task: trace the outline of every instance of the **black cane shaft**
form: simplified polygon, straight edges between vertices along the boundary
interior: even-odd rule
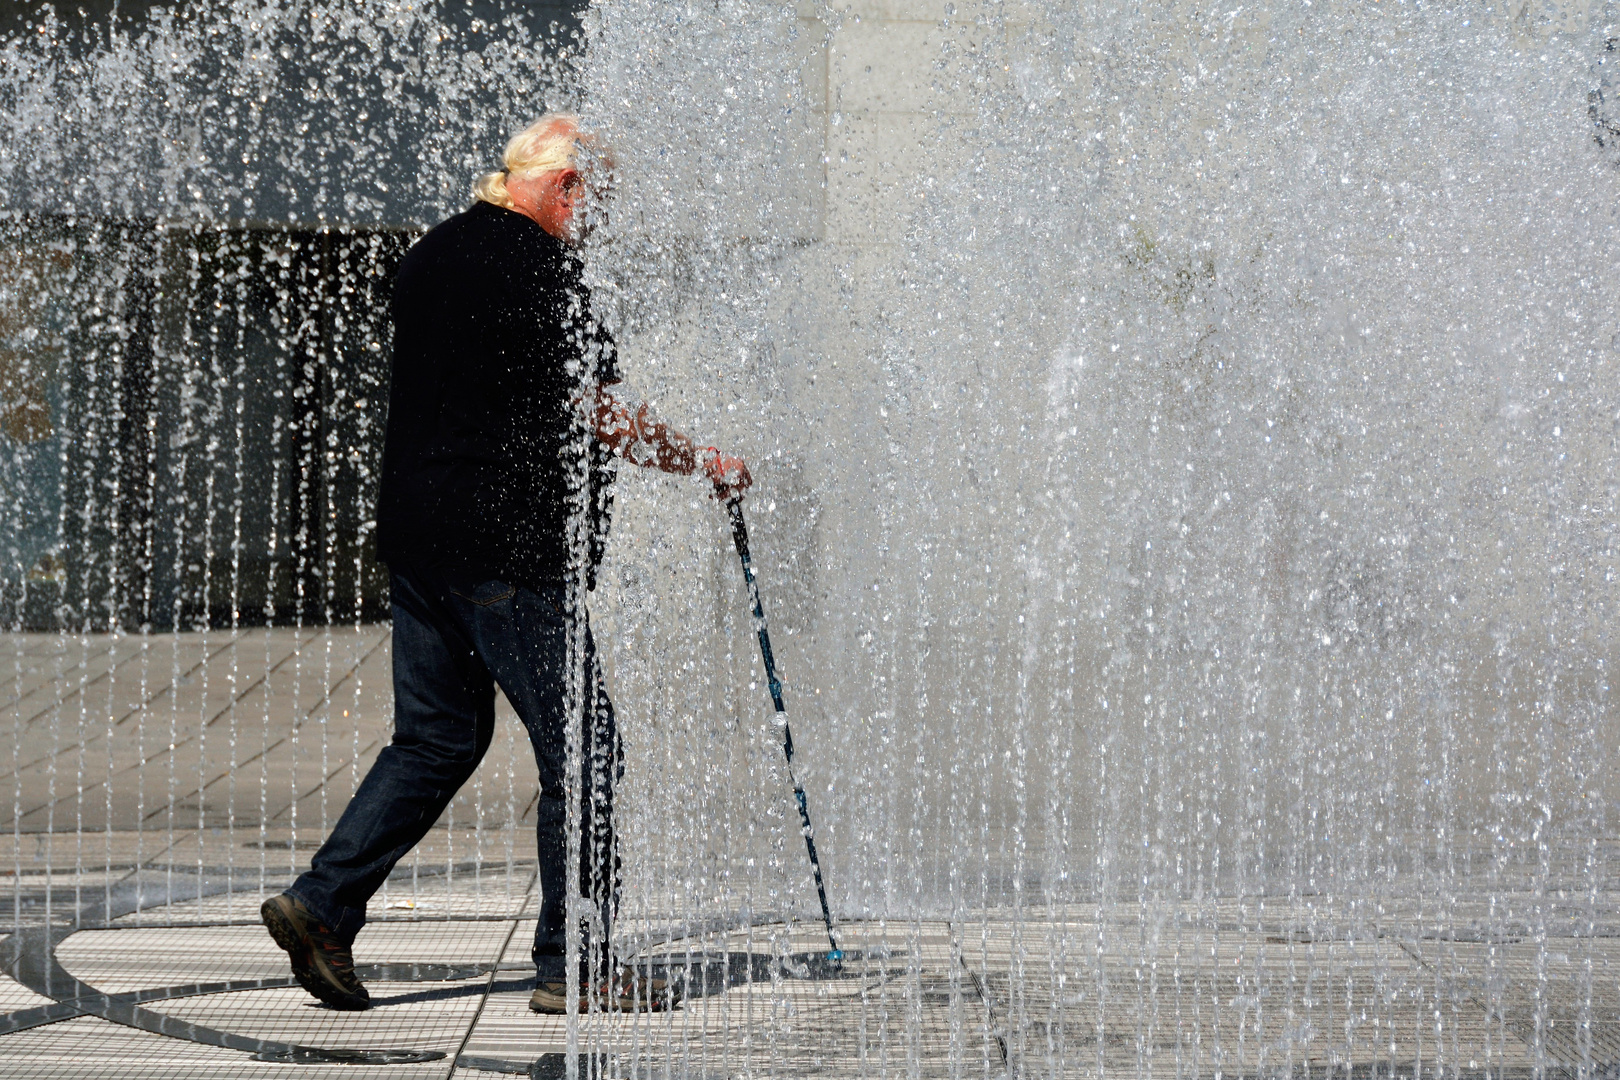
[[[752,605],[768,687],[776,713],[785,713],[780,682],[777,675],[759,588],[752,570],[747,530],[742,513],[740,500],[733,500],[727,503],[731,518],[734,543],[741,562]],[[792,759],[791,738],[787,744],[788,759]]]
[[[794,791],[812,871],[833,957],[841,956],[833,933],[832,922],[805,792],[793,770],[794,747],[790,729],[786,718],[781,685],[777,675],[760,592],[752,569],[747,531],[739,498],[728,500],[727,505],[731,520],[734,543],[741,562],[752,605],[760,648],[770,694],[783,731],[783,747]]]

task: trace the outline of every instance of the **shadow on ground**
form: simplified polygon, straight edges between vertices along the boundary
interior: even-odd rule
[[[710,997],[745,984],[771,982],[775,980],[832,981],[883,978],[905,973],[904,967],[886,967],[884,962],[903,955],[897,951],[845,951],[842,961],[833,961],[819,953],[802,953],[779,956],[748,952],[705,952],[686,957],[655,957],[642,969],[653,977],[667,979],[681,988],[682,998]],[[463,982],[457,985],[371,998],[374,1006],[397,1005],[446,1000],[489,993],[527,992],[534,987],[534,978],[498,978],[488,984],[480,977],[492,974],[489,966],[387,965],[357,965],[356,972],[365,981],[425,981],[431,979]]]

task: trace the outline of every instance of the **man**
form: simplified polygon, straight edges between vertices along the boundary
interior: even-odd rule
[[[665,1007],[674,1001],[662,982],[615,971],[608,949],[618,889],[618,861],[612,823],[612,789],[622,767],[613,709],[602,681],[580,586],[591,587],[605,537],[612,452],[675,474],[703,473],[723,498],[738,494],[752,482],[744,462],[691,442],[607,390],[619,380],[613,341],[590,317],[590,298],[572,250],[586,233],[585,208],[605,170],[580,162],[583,137],[573,116],[551,113],[511,139],[502,169],[477,181],[473,207],[430,230],[402,261],[393,298],[394,356],[378,515],[379,551],[391,570],[395,731],[307,872],[262,907],[262,917],[306,991],[340,1009],[366,1009],[370,998],[354,973],[351,948],[370,899],[402,856],[422,838],[482,759],[492,736],[497,682],[527,728],[539,767],[537,842],[542,905],[533,951],[538,977],[530,1008],[546,1013],[565,1010],[568,687],[582,712],[579,892],[585,900],[580,986],[612,1008]]]

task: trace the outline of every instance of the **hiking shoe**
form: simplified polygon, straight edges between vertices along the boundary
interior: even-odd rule
[[[603,983],[596,988],[594,995],[602,1011],[634,1012],[641,1011],[657,1012],[673,1008],[681,1000],[678,988],[669,980],[651,977],[633,977],[628,972],[611,983]],[[535,1013],[562,1014],[567,1012],[566,981],[537,981],[529,1006]],[[581,985],[578,1011],[585,1011],[587,1007],[588,988]]]
[[[370,1004],[369,993],[356,977],[350,947],[316,919],[303,903],[291,895],[284,893],[267,899],[261,907],[261,918],[277,945],[288,952],[294,976],[300,985],[314,997],[340,1010],[366,1010]]]

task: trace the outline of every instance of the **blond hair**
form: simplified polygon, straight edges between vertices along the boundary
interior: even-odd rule
[[[475,199],[510,209],[513,205],[506,187],[507,175],[525,176],[573,168],[582,139],[577,115],[565,113],[547,113],[509,140],[503,152],[503,169],[480,176],[473,184],[472,193]]]

